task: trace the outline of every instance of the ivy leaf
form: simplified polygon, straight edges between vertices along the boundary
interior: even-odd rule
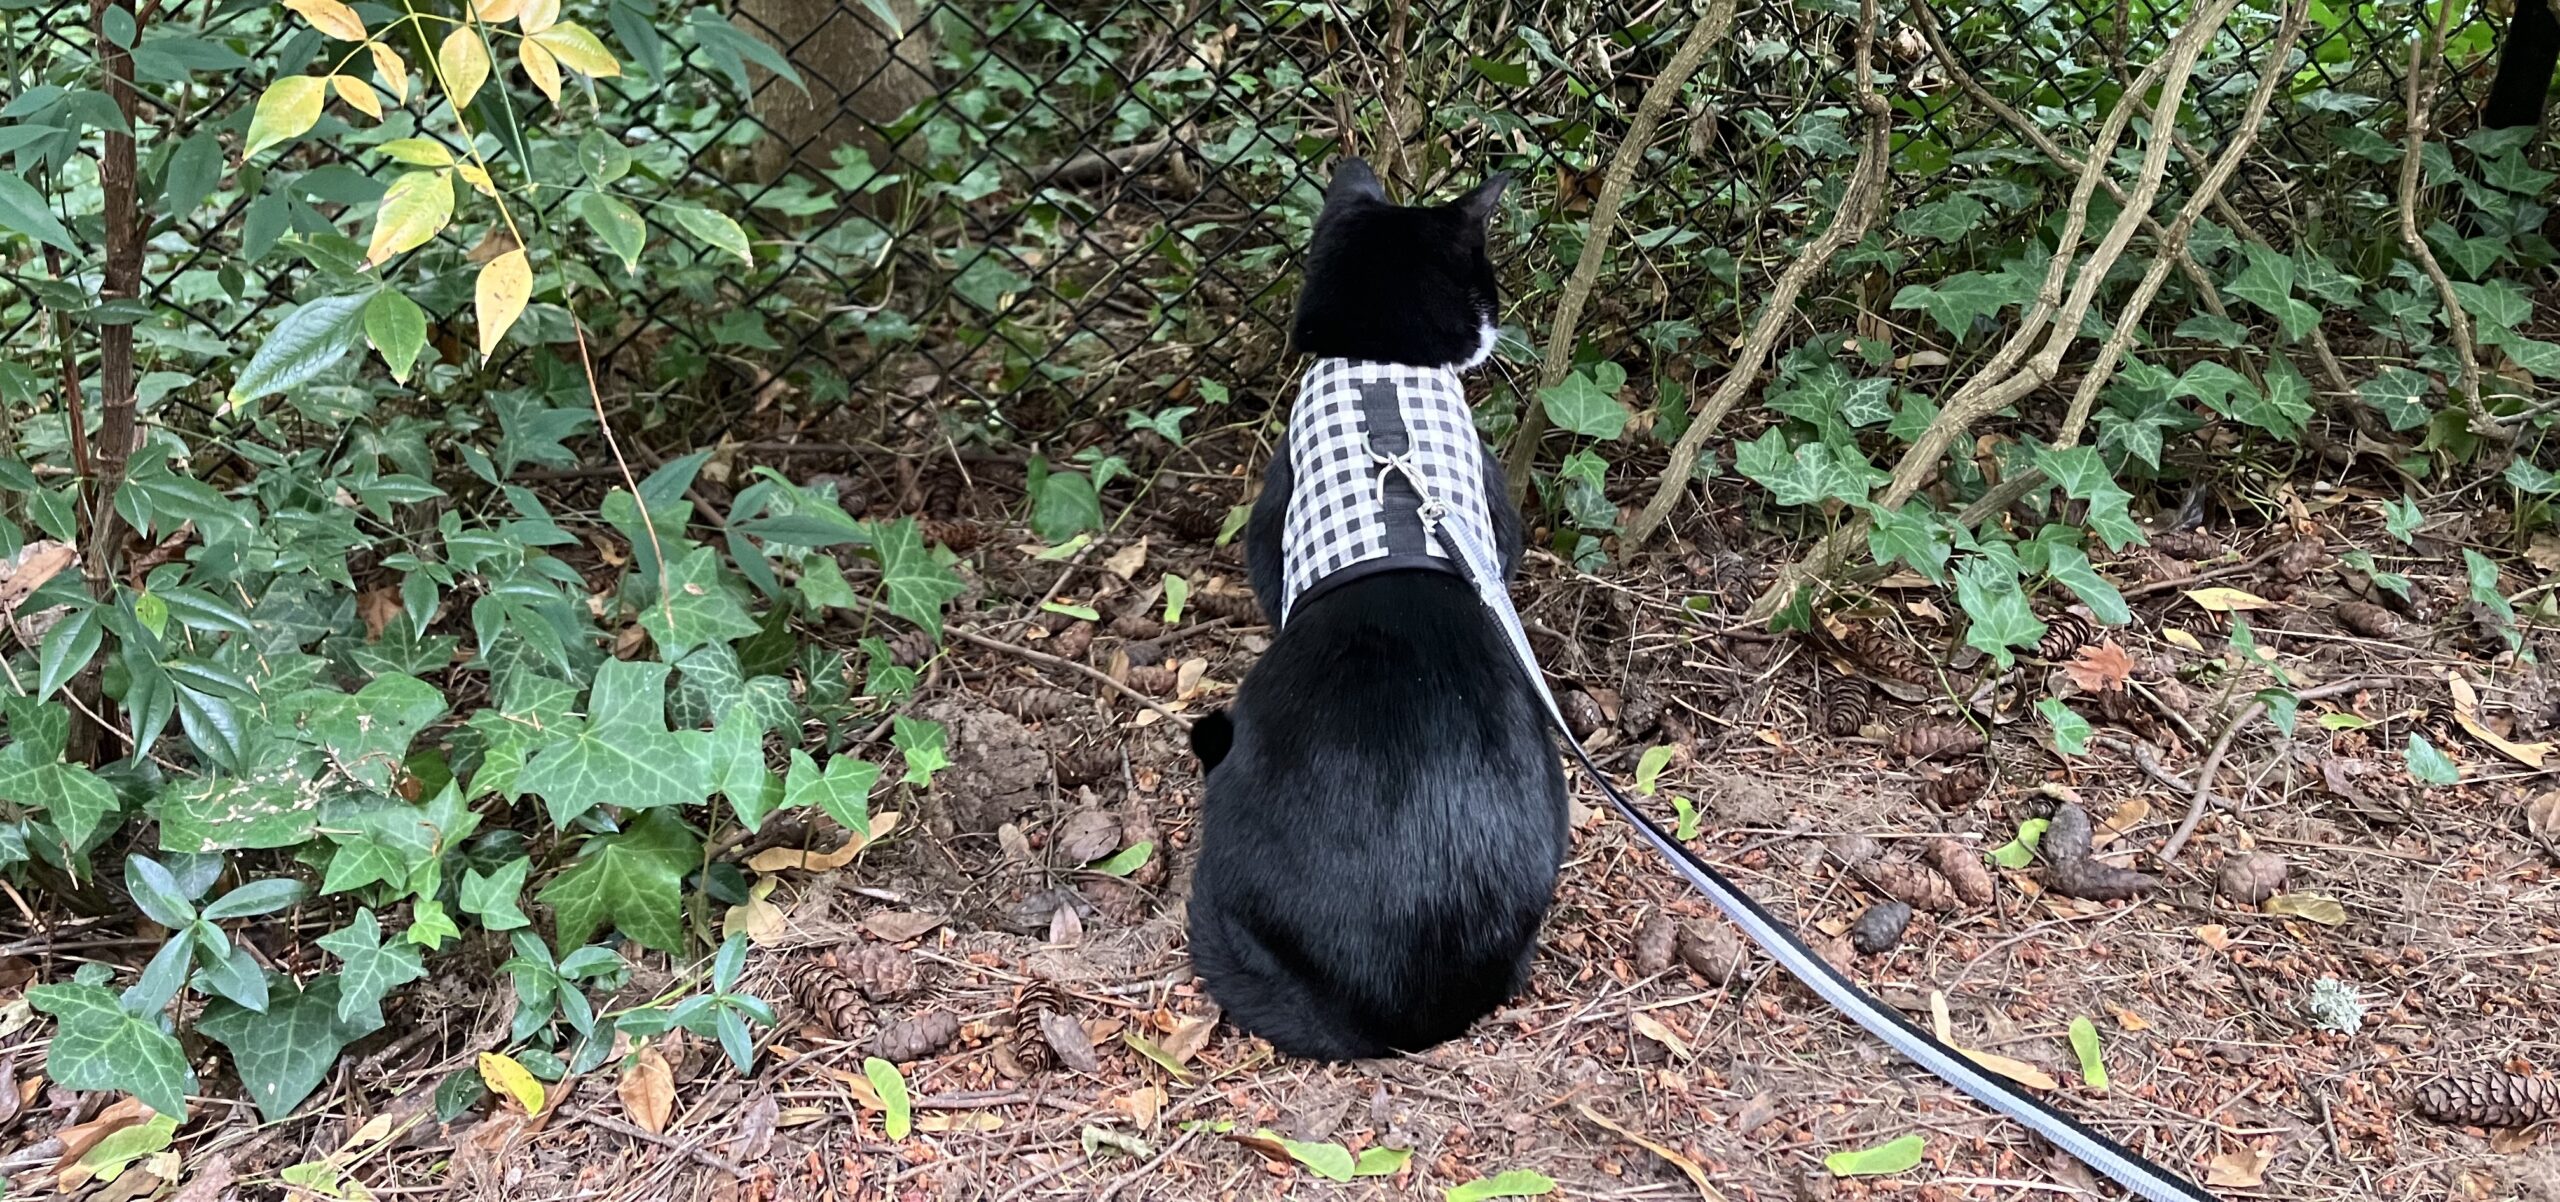
[[[556,827],[565,828],[574,818],[601,804],[640,810],[702,802],[711,792],[711,773],[697,742],[676,737],[665,726],[666,664],[610,660],[599,666],[590,694],[588,724],[571,737],[542,748],[517,778],[521,789],[541,796]]]
[[[389,673],[378,676],[353,695],[315,690],[302,696],[309,708],[303,724],[312,743],[327,750],[335,763],[350,776],[378,790],[389,790],[394,770],[405,760],[410,744],[418,732],[446,713],[446,699],[440,690],[405,674]]]
[[[339,994],[335,1014],[338,1021],[377,1029],[382,1023],[380,1001],[391,989],[424,977],[422,958],[416,947],[401,943],[384,946],[378,921],[371,909],[360,909],[355,919],[346,926],[320,938],[317,944],[343,962],[338,978]]]
[[[1615,395],[1627,378],[1624,369],[1614,362],[1603,361],[1586,370],[1575,370],[1556,385],[1539,390],[1538,396],[1550,419],[1560,428],[1598,440],[1613,440],[1622,433],[1630,413]]]
[[[196,1088],[196,1080],[177,1040],[152,1021],[126,1012],[107,988],[83,983],[31,986],[25,995],[31,1008],[55,1017],[58,1026],[46,1052],[45,1071],[53,1080],[72,1090],[113,1090],[132,1094],[157,1113],[185,1117],[185,1096]]]
[[[600,928],[611,927],[645,946],[680,955],[685,944],[681,880],[700,857],[700,842],[670,810],[653,810],[625,832],[591,838],[582,857],[541,890],[537,897],[554,910],[556,943],[561,946],[582,946]]]
[[[1889,511],[1878,509],[1868,534],[1871,551],[1880,567],[1902,562],[1934,582],[1943,583],[1952,548],[1939,517],[1924,505],[1906,504],[1899,509]]]
[[[2439,786],[2458,784],[2460,780],[2460,771],[2456,765],[2421,735],[2413,731],[2410,735],[2406,751],[2408,769],[2412,777],[2426,785]]]
[[[381,1028],[378,1012],[370,1021],[349,1022],[340,1017],[339,979],[318,976],[300,988],[281,976],[272,979],[269,1005],[262,1014],[221,1000],[209,1002],[197,1028],[229,1049],[234,1065],[264,1119],[272,1123],[287,1116],[320,1085],[347,1045]]]
[[[879,767],[842,753],[831,758],[823,772],[807,753],[794,748],[783,790],[783,805],[789,809],[814,804],[847,830],[858,836],[869,830],[867,796],[882,772]]]
[[[2066,755],[2078,755],[2085,751],[2093,733],[2091,725],[2059,699],[2048,697],[2038,702],[2035,708],[2053,731],[2056,748]]]
[[[486,930],[503,931],[529,926],[531,921],[520,909],[519,900],[530,865],[529,857],[519,856],[486,875],[475,868],[466,869],[460,885],[459,903],[464,912],[477,916]]]
[[[2510,485],[2524,492],[2539,495],[2549,495],[2560,492],[2560,475],[2521,457],[2511,462],[2503,477]]]
[[[2428,407],[2421,402],[2432,390],[2433,384],[2426,375],[2401,367],[2389,367],[2358,386],[2358,397],[2381,414],[2392,431],[2404,431],[2425,426],[2431,416]]]
[[[1031,489],[1034,499],[1030,522],[1033,532],[1045,542],[1057,543],[1081,534],[1101,529],[1105,524],[1094,482],[1080,472],[1053,472],[1035,473],[1035,481]]]
[[[1784,433],[1774,428],[1754,442],[1738,448],[1736,467],[1768,490],[1780,505],[1810,505],[1830,498],[1853,503],[1866,501],[1869,490],[1887,478],[1851,451],[1849,462],[1835,458],[1833,449],[1817,442],[1797,447],[1788,455]]]
[[[1890,305],[1893,310],[1917,309],[1926,313],[1946,332],[1960,342],[1970,333],[1979,318],[1993,316],[2016,299],[2012,288],[1994,275],[1981,272],[1965,272],[1948,278],[1935,285],[1909,284],[1898,291]]]
[[[903,518],[873,525],[873,552],[879,559],[890,611],[938,637],[943,629],[943,606],[966,590],[966,582],[935,558],[923,541],[915,519]]]
[[[2047,570],[2056,582],[2061,583],[2090,608],[2092,614],[2103,624],[2113,626],[2126,625],[2130,620],[2129,609],[2120,591],[2096,571],[2083,551],[2076,547],[2057,545],[2048,549]]]
[[[364,340],[362,314],[372,294],[353,293],[319,298],[306,302],[277,324],[238,375],[228,395],[233,404],[297,387],[330,368]]]
[[[766,766],[763,748],[765,726],[748,703],[733,704],[702,743],[714,783],[750,834],[759,831],[762,821],[787,803],[783,785]]]
[[[673,660],[702,645],[750,637],[760,629],[746,612],[730,583],[722,575],[715,550],[698,546],[673,561],[665,570],[659,595],[643,606],[638,621],[666,658]]]
[[[2414,537],[2425,521],[2413,497],[2404,496],[2395,501],[2386,500],[2380,504],[2387,530],[2394,539],[2406,545],[2414,545]]]
[[[2012,648],[2034,646],[2046,632],[2047,626],[2033,615],[2014,572],[2002,564],[1977,557],[1958,567],[1956,574],[1959,605],[1969,617],[1966,642],[1993,656],[2004,670],[2014,662]]]
[[[2224,287],[2227,293],[2249,302],[2275,318],[2288,338],[2298,337],[2319,323],[2319,310],[2292,295],[2298,266],[2289,254],[2264,244],[2253,243],[2242,247],[2248,265]]]
[[[902,781],[922,787],[929,787],[934,774],[950,765],[946,752],[946,732],[940,723],[900,715],[894,719],[892,740],[908,767]]]

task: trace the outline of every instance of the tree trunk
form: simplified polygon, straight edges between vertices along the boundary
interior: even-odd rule
[[[92,595],[104,601],[112,590],[127,533],[113,503],[138,440],[133,327],[122,323],[101,326],[98,368],[102,413],[98,440],[89,450],[82,502],[86,517],[80,550],[84,579]],[[92,0],[104,89],[122,118],[126,130],[105,132],[99,164],[105,251],[100,301],[108,303],[141,295],[144,227],[138,196],[137,148],[133,130],[139,114],[130,54],[107,35],[106,14],[119,10],[140,24],[133,0]],[[112,705],[102,694],[98,669],[94,664],[70,681],[71,692],[83,701],[68,750],[75,761],[103,761],[105,730],[88,719],[93,713],[111,730],[116,719]],[[75,371],[67,371],[66,409],[76,451],[86,419]]]
[[[769,180],[793,170],[824,170],[834,165],[832,151],[839,146],[858,146],[879,163],[900,152],[880,132],[934,92],[931,55],[933,46],[926,0],[885,0],[900,21],[898,30],[885,25],[868,0],[739,0],[738,22],[749,34],[769,41],[797,68],[808,91],[761,70],[755,70],[754,114],[770,129],[770,137],[757,147],[754,168],[758,178]]]

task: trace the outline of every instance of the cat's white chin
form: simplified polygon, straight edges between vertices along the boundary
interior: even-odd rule
[[[1464,371],[1478,367],[1490,359],[1499,341],[1499,330],[1491,321],[1480,324],[1478,345],[1470,357],[1460,363],[1453,365],[1453,370]]]

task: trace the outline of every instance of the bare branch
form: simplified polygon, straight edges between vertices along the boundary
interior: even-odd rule
[[[1645,91],[1632,118],[1627,135],[1614,151],[1594,206],[1579,260],[1561,296],[1541,358],[1539,388],[1558,385],[1571,368],[1572,350],[1583,311],[1604,264],[1625,196],[1665,111],[1731,25],[1737,0],[1713,0],[1684,37],[1670,62]],[[1547,427],[1544,410],[1534,395],[1523,399],[1520,421],[1505,465],[1513,504],[1525,495],[1529,464]]]
[[[1686,489],[1705,444],[1754,381],[1787,322],[1794,318],[1798,296],[1840,250],[1862,238],[1881,210],[1890,161],[1891,107],[1873,87],[1872,46],[1878,19],[1876,0],[1865,0],[1856,49],[1857,102],[1867,118],[1866,140],[1830,225],[1798,254],[1781,274],[1729,370],[1698,411],[1672,451],[1652,496],[1625,532],[1620,548],[1627,553],[1642,547],[1657,530]]]
[[[2433,82],[2426,67],[2439,59],[2450,12],[2439,10],[2426,38],[2412,45],[2405,92],[2406,130],[2398,189],[2398,216],[2401,241],[2432,282],[2446,313],[2449,333],[2459,361],[2458,385],[2474,433],[2502,438],[2508,435],[2487,413],[2481,395],[2481,377],[2471,321],[2445,273],[2419,231],[2416,218],[2416,201],[2423,151],[2429,130],[2429,107],[2433,101]]]

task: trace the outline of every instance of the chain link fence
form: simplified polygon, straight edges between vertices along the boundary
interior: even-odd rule
[[[1578,255],[1590,204],[1640,95],[1703,6],[1680,0],[1072,0],[955,5],[913,0],[739,0],[727,11],[642,0],[607,0],[595,22],[627,66],[554,113],[510,70],[477,105],[502,145],[520,122],[585,121],[627,139],[640,166],[737,218],[758,246],[752,270],[712,256],[696,231],[648,212],[649,237],[699,246],[695,267],[639,274],[584,272],[581,312],[609,403],[665,428],[660,444],[716,438],[734,416],[793,393],[889,433],[897,426],[1036,432],[1113,406],[1275,396],[1294,271],[1333,155],[1368,155],[1400,196],[1448,196],[1495,168],[1517,173],[1516,208],[1500,235],[1515,332],[1543,330],[1548,293]],[[1745,3],[1718,54],[1685,90],[1641,167],[1588,338],[1641,354],[1718,344],[1803,233],[1825,215],[1855,154],[1850,82],[1856,3]],[[152,232],[144,349],[245,351],[263,323],[296,301],[297,262],[275,248],[281,234],[356,228],[389,175],[347,137],[308,140],[293,152],[317,166],[272,189],[247,167],[218,203]],[[1954,62],[2037,121],[2078,127],[2161,50],[2184,9],[2128,0],[1996,0],[1937,13]],[[137,52],[147,175],[165,175],[192,140],[213,138],[231,162],[264,71],[314,70],[339,51],[264,0],[181,0],[157,18],[189,32],[186,47]],[[2401,80],[2419,14],[2405,5],[2320,6],[2269,140],[2273,163],[2316,164],[2333,129],[2396,130]],[[1882,90],[1894,107],[1897,199],[1925,199],[1984,162],[2034,155],[2025,140],[1970,102],[1904,7],[1887,5],[1876,45]],[[2201,144],[2228,136],[2277,21],[2271,6],[2236,16],[2201,67],[2188,132]],[[94,50],[97,18],[84,0],[0,0],[22,80],[51,57]],[[0,309],[13,360],[45,363],[53,354],[39,280],[91,270],[24,259],[8,268],[21,296]],[[2463,113],[2493,71],[2497,15],[2473,10],[2448,40],[2442,104]],[[559,378],[565,359],[518,348],[472,382],[483,389]],[[213,420],[220,388],[146,375],[145,400]],[[591,241],[562,190],[534,193],[542,237]],[[468,311],[467,273],[456,271],[435,316],[450,324]],[[2252,204],[2282,207],[2282,178],[2257,172]],[[536,312],[536,327],[561,342],[566,323]],[[537,185],[566,165],[527,162]]]

